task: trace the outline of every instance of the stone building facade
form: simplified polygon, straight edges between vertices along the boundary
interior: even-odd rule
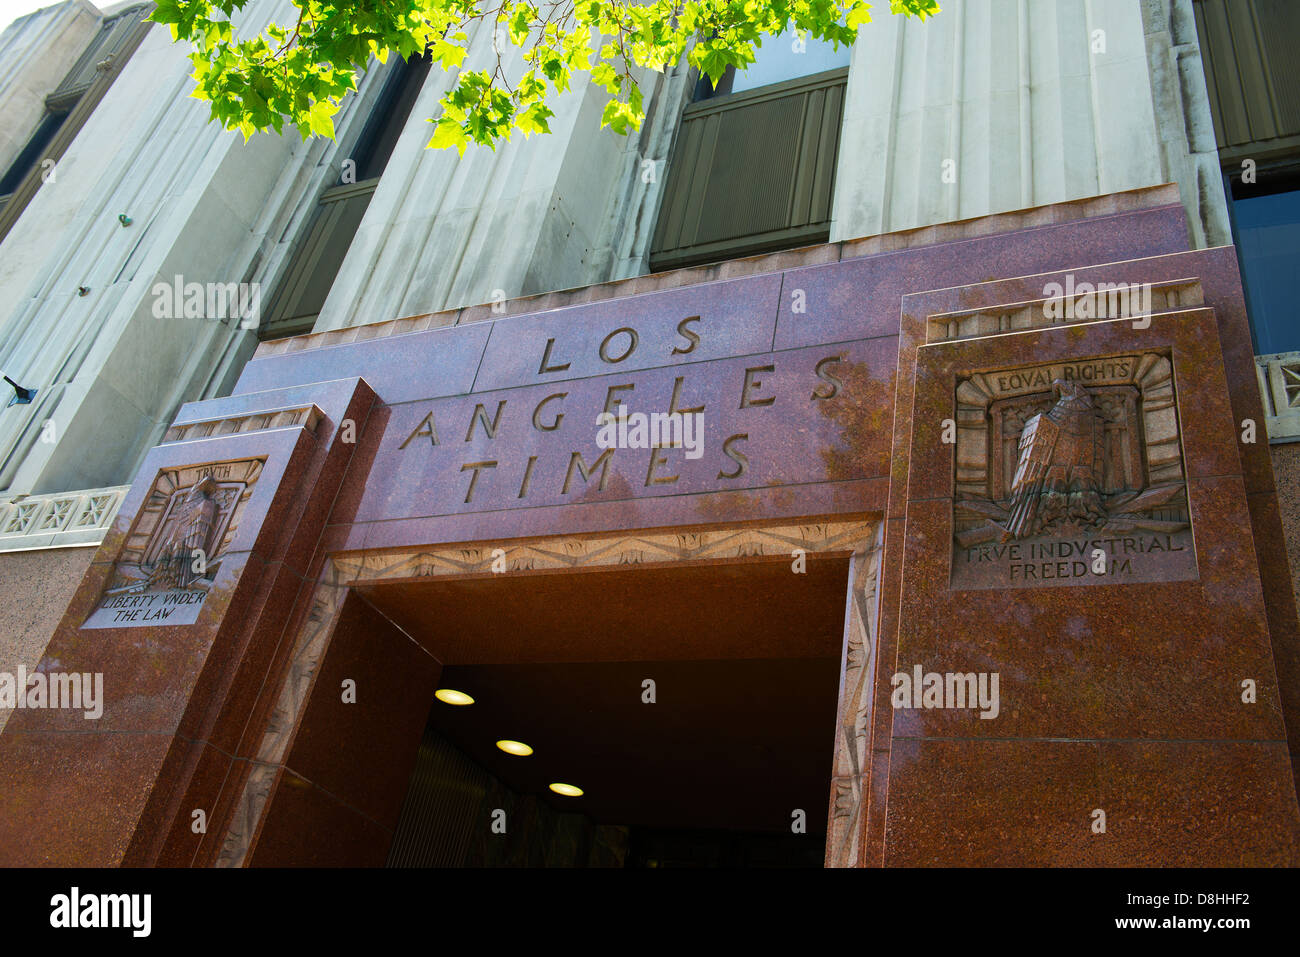
[[[643,76],[647,121],[628,138],[598,129],[603,93],[580,78],[554,105],[553,133],[464,152],[428,150],[429,118],[451,79],[418,59],[373,65],[336,119],[337,139],[224,133],[192,97],[189,60],[140,5],[67,1],[18,19],[0,41],[0,364],[15,398],[0,416],[0,672],[103,674],[102,716],[43,707],[0,708],[0,766],[11,783],[0,819],[0,861],[50,864],[613,863],[810,861],[829,864],[1295,864],[1300,833],[1293,769],[1300,743],[1300,333],[1277,318],[1287,276],[1272,256],[1297,246],[1300,98],[1281,56],[1300,19],[1270,0],[951,0],[926,24],[879,13],[850,50],[759,57],[764,73],[709,89],[685,66]],[[596,415],[623,411],[703,416],[703,449],[597,444]],[[477,743],[511,723],[546,741],[525,771]],[[931,676],[970,675],[985,707],[928,697]],[[637,781],[645,768],[698,781],[691,803]],[[237,23],[249,30],[286,15],[282,0],[252,0]],[[588,777],[576,804],[546,790],[563,763]],[[433,691],[458,685],[483,689],[472,708],[447,710]],[[527,833],[493,844],[489,812],[502,807]],[[474,36],[468,66],[493,55],[487,33]],[[640,741],[642,765],[629,764],[618,740]],[[753,697],[792,699],[764,713]]]

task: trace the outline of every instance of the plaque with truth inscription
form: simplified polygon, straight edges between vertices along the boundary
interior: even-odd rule
[[[195,623],[236,529],[238,520],[263,465],[261,459],[169,469],[159,474],[125,544],[111,582],[83,628],[113,628]]]

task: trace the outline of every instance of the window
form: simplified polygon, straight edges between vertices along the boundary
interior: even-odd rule
[[[1217,143],[1223,163],[1238,166],[1244,158],[1260,159],[1280,152],[1300,150],[1300,71],[1295,68],[1296,47],[1300,44],[1300,4],[1292,0],[1195,0],[1194,7]]]
[[[1296,268],[1300,261],[1300,168],[1288,171],[1267,167],[1256,171],[1257,185],[1230,182],[1230,211],[1251,323],[1256,355],[1266,355],[1300,351],[1300,319],[1295,306]]]
[[[351,152],[354,180],[325,189],[288,265],[257,335],[264,341],[308,333],[312,329],[398,139],[427,76],[431,61],[427,54],[398,62],[388,75],[374,107]]]
[[[51,141],[63,125],[69,114],[67,110],[55,112],[47,109],[46,114],[27,143],[0,179],[0,197],[7,199],[22,182],[27,173],[35,166]]]
[[[849,50],[811,39],[800,42],[792,32],[767,41],[746,71],[729,70],[714,89],[704,77],[697,86],[695,99],[684,112],[670,159],[649,264],[655,271],[828,241]]]
[[[1261,356],[1300,350],[1300,324],[1293,307],[1296,262],[1300,262],[1300,71],[1295,70],[1295,49],[1300,43],[1300,5],[1290,0],[1195,0],[1194,7],[1216,137],[1256,351]]]
[[[42,184],[46,161],[57,161],[64,153],[151,26],[144,19],[152,8],[152,4],[139,4],[104,19],[98,32],[53,93],[46,98],[46,113],[21,152],[0,176],[0,240],[5,237]]]
[[[849,67],[851,49],[841,45],[837,50],[832,43],[810,37],[800,37],[792,28],[778,37],[767,39],[756,51],[755,62],[742,72],[730,66],[716,88],[712,86],[707,76],[702,76],[697,85],[694,99],[698,100],[748,91],[788,80]]]

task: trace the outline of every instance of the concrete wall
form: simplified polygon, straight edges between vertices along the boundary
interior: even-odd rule
[[[86,547],[0,553],[0,672],[15,673],[19,665],[31,670],[41,659],[48,642],[89,565],[97,546]],[[13,711],[0,709],[0,731]]]
[[[851,60],[833,210],[832,242],[1170,182],[1178,182],[1196,247],[1230,243],[1225,199],[1218,177],[1212,126],[1190,0],[945,0],[941,14],[923,23],[879,13],[860,33]]]
[[[0,135],[0,173],[4,172],[26,143],[45,113],[45,98],[52,93],[95,35],[101,16],[100,10],[85,0],[67,0],[62,3],[46,7],[15,20],[0,35]]]
[[[605,92],[577,76],[570,91],[554,99],[550,134],[526,138],[519,134],[492,149],[471,145],[461,157],[455,150],[427,151],[438,100],[454,83],[455,75],[432,69],[370,204],[314,329],[322,331],[593,283],[646,272],[653,216],[672,139],[688,89],[686,70],[640,73],[649,115],[641,133],[624,137],[599,127]],[[472,32],[465,69],[484,68],[495,58],[487,27]],[[523,68],[519,50],[511,47],[503,57],[508,75]],[[653,176],[643,176],[645,160],[655,164]]]
[[[129,480],[146,450],[157,442],[180,403],[226,391],[255,345],[255,333],[233,318],[222,320],[154,316],[157,282],[255,282],[270,290],[324,182],[337,180],[339,156],[355,139],[384,72],[373,69],[338,117],[339,141],[303,140],[294,132],[260,135],[248,141],[209,122],[209,106],[188,96],[193,87],[185,48],[175,45],[165,27],[154,26],[60,161],[56,181],[44,184],[0,247],[0,368],[25,386],[39,389],[33,404],[0,409],[0,492],[35,493],[110,485]],[[288,0],[253,0],[237,19],[244,30],[259,31],[269,20],[290,15]],[[46,422],[54,423],[53,441],[41,440]],[[124,228],[119,213],[133,220]]]

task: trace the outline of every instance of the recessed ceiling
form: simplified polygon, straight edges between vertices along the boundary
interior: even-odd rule
[[[658,828],[790,832],[793,811],[805,811],[812,841],[824,831],[831,779],[848,560],[809,561],[807,574],[793,574],[789,562],[661,567],[373,586],[364,591],[371,602],[446,663],[438,686],[468,693],[476,704],[460,707],[432,701],[431,724],[472,759],[517,792],[536,795],[558,810],[582,812],[598,823]],[[514,757],[496,747],[500,739],[519,740],[535,749],[529,757]],[[548,789],[555,781],[579,786],[585,795],[566,799]],[[654,703],[646,703],[647,681],[653,681]]]
[[[840,657],[848,559],[809,559],[804,574],[793,573],[790,561],[671,565],[552,573],[510,573],[487,578],[427,580],[361,587],[357,591],[446,665],[463,664],[757,658]]]
[[[456,666],[445,669],[441,684],[471,693],[478,703],[471,707],[434,706],[431,724],[462,751],[517,792],[538,795],[558,810],[583,812],[598,823],[665,828],[789,832],[793,810],[803,809],[814,833],[823,830],[832,771],[839,658],[790,659],[576,664]],[[513,757],[494,744],[501,737],[516,739],[534,748],[530,757]],[[573,784],[585,790],[581,799],[567,799],[548,792],[554,782]],[[643,703],[645,680],[654,680],[655,703]]]

